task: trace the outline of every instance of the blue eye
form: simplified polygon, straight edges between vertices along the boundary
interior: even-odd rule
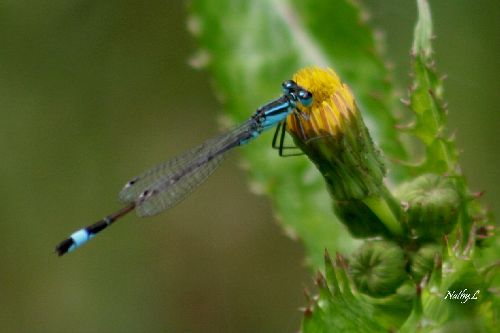
[[[284,81],[282,84],[283,93],[285,94],[289,94],[291,90],[292,90],[296,89],[297,85],[293,80],[286,80],[288,81]]]
[[[300,92],[299,90],[298,97],[300,102],[303,106],[308,107],[312,105],[313,99],[312,93],[306,90],[301,90]]]

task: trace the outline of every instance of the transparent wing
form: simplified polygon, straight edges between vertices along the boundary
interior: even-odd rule
[[[169,160],[157,165],[129,181],[119,193],[119,198],[121,202],[128,203],[135,202],[140,195],[149,187],[160,182],[163,178],[184,168],[199,154],[203,152],[205,143],[190,150]]]
[[[138,216],[148,216],[155,215],[173,206],[182,200],[210,176],[221,163],[223,159],[224,152],[212,158],[210,161],[198,161],[188,168],[185,173],[177,177],[175,175],[158,184],[150,189],[146,190],[146,194],[139,198],[137,203],[136,210]]]
[[[127,203],[136,202],[138,216],[144,216],[153,215],[173,206],[186,196],[212,173],[221,162],[225,152],[234,147],[255,136],[255,121],[251,119],[241,125],[194,148],[182,154],[154,167],[128,182],[119,194],[120,200]]]

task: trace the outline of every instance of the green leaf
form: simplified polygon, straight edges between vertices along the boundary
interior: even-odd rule
[[[377,141],[387,154],[401,158],[404,153],[394,131],[394,120],[390,112],[394,103],[392,90],[386,69],[376,52],[377,48],[371,31],[361,20],[361,11],[349,1],[318,0],[314,1],[254,0],[226,0],[210,1],[194,0],[191,5],[190,29],[198,37],[201,47],[193,63],[207,64],[215,80],[217,91],[225,106],[226,113],[232,121],[241,121],[248,118],[258,107],[280,94],[280,84],[300,68],[307,66],[328,66],[337,71],[352,88],[367,118],[369,127]],[[269,132],[242,150],[248,163],[254,186],[271,197],[278,217],[288,232],[303,241],[309,259],[317,269],[321,264],[321,253],[325,247],[333,251],[349,251],[354,247],[354,243],[332,212],[331,202],[320,174],[305,157],[281,159],[270,147],[271,134]]]

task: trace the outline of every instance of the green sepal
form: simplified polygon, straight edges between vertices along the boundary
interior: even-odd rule
[[[344,120],[340,128],[342,132],[335,135],[331,133],[326,133],[321,137],[304,142],[300,138],[294,137],[295,144],[302,149],[315,164],[326,181],[328,190],[334,200],[343,201],[364,198],[379,195],[383,187],[383,180],[386,170],[381,158],[380,153],[374,144],[359,112],[350,119]]]
[[[367,237],[379,235],[393,235],[400,237],[403,233],[403,228],[399,220],[401,209],[383,183],[386,170],[379,151],[373,142],[360,114],[356,109],[349,116],[339,119],[338,126],[338,132],[327,133],[326,131],[316,138],[305,141],[294,133],[294,139],[297,146],[301,148],[314,163],[324,178],[329,192],[334,201],[334,211],[354,237]]]

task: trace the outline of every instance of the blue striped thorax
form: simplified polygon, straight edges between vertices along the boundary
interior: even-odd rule
[[[258,132],[257,136],[263,131],[273,127],[285,120],[287,116],[293,112],[300,112],[296,107],[297,103],[299,103],[306,107],[310,106],[312,103],[312,94],[308,91],[301,87],[291,80],[288,80],[282,83],[283,94],[282,96],[259,108],[252,117],[257,122],[258,128],[255,130]]]

